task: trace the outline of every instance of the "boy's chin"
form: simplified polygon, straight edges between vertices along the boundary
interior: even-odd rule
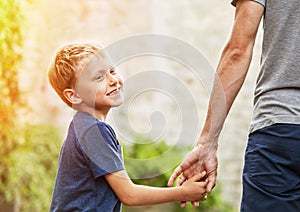
[[[112,107],[117,107],[121,105],[122,105],[123,101],[121,100],[117,100],[113,102]]]

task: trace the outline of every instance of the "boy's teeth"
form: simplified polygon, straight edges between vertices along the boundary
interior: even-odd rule
[[[118,90],[115,90],[110,93],[109,94],[110,96],[116,94]]]

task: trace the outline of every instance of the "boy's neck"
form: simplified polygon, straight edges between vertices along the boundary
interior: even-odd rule
[[[109,109],[105,110],[102,111],[89,108],[79,108],[78,111],[84,112],[89,114],[100,120],[104,122],[109,111]]]

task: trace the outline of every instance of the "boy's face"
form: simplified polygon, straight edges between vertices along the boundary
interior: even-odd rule
[[[85,67],[84,70],[79,73],[77,77],[77,82],[75,90],[82,100],[82,106],[86,109],[90,109],[102,112],[107,113],[111,107],[119,106],[122,102],[121,89],[122,91],[123,81],[120,75],[116,71],[111,62],[109,58],[98,55],[93,57]]]

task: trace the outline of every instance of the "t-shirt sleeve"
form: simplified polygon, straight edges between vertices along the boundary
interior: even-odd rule
[[[86,159],[87,165],[90,169],[94,177],[97,178],[106,174],[115,172],[124,169],[122,154],[122,150],[121,146],[118,142],[116,137],[112,129],[108,127],[105,123],[96,123],[89,128],[79,139],[79,142],[82,149],[83,154]]]
[[[265,5],[265,0],[252,0],[259,3],[263,5],[264,7]],[[237,0],[232,0],[231,4],[234,6],[236,6],[236,3],[239,1]]]

